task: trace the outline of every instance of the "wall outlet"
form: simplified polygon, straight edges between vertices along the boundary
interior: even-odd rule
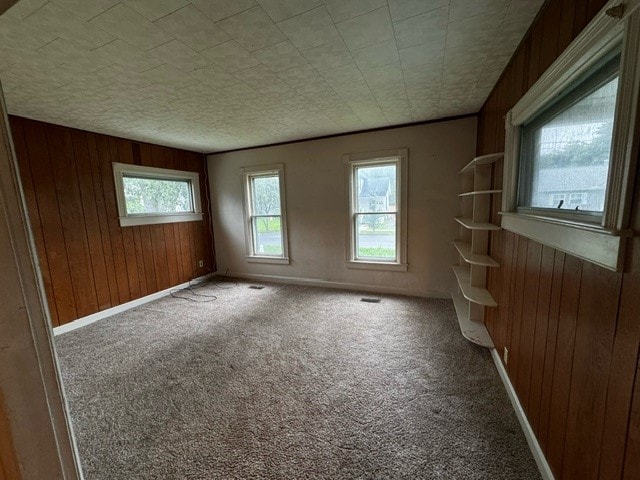
[[[203,268],[204,267],[204,263],[203,260],[199,260],[198,264],[199,268]]]
[[[508,364],[508,356],[509,352],[507,347],[504,347],[503,356],[503,358],[505,365]]]

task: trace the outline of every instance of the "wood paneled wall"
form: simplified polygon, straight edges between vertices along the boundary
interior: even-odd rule
[[[207,198],[206,163],[201,154],[122,139],[11,116],[10,124],[51,316],[54,327],[82,317],[144,296],[190,280],[198,268],[198,261],[203,259],[205,265],[214,270],[214,259]],[[117,162],[199,172],[204,221],[129,227],[119,225],[111,162]]]
[[[529,419],[557,479],[640,479],[640,381],[638,357],[640,338],[640,239],[637,234],[629,242],[625,274],[615,273],[509,232],[503,231],[491,235],[491,255],[501,263],[501,269],[491,269],[488,280],[489,289],[499,303],[498,309],[488,309],[487,326],[501,356],[505,347],[509,349],[507,370]],[[480,112],[478,138],[478,155],[504,151],[504,116],[603,6],[604,0],[548,0]],[[637,180],[632,227],[637,233],[640,228],[640,198]],[[493,202],[493,221],[499,224],[500,195]],[[502,183],[502,162],[495,166],[496,187]]]

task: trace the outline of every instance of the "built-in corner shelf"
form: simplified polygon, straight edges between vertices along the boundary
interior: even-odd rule
[[[488,348],[495,348],[484,323],[485,307],[497,307],[497,303],[486,287],[487,268],[499,268],[499,263],[489,255],[488,250],[490,233],[496,231],[500,231],[500,227],[491,223],[491,196],[503,193],[498,186],[493,185],[493,168],[492,164],[503,157],[503,153],[496,153],[475,158],[460,171],[464,184],[463,193],[459,194],[461,200],[468,198],[473,201],[461,201],[462,214],[454,219],[460,226],[460,239],[453,242],[459,256],[459,265],[454,265],[453,270],[459,287],[452,296],[461,332],[469,341]]]

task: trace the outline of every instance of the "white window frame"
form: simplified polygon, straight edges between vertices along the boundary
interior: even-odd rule
[[[184,171],[127,164],[113,162],[113,171],[120,226],[123,227],[143,225],[198,221],[203,219],[200,193],[199,176],[197,172]],[[127,214],[123,176],[134,176],[142,178],[182,181],[189,181],[191,190],[193,212],[160,213],[154,214]]]
[[[280,264],[290,264],[288,244],[286,204],[284,164],[267,165],[241,168],[241,172],[243,188],[243,203],[245,232],[246,258],[248,262],[253,263]],[[282,233],[283,251],[283,256],[277,256],[261,254],[255,251],[254,245],[253,218],[251,196],[251,179],[257,177],[267,175],[278,175],[280,192],[280,212]]]
[[[344,155],[343,160],[345,168],[346,191],[348,202],[348,213],[346,221],[346,268],[398,271],[407,271],[408,267],[407,260],[407,188],[408,148]],[[356,259],[356,221],[357,191],[355,173],[357,167],[373,165],[397,163],[396,181],[396,261],[381,261]]]
[[[632,234],[628,229],[631,199],[640,138],[637,121],[640,81],[640,66],[637,61],[640,47],[640,0],[629,0],[623,3],[612,0],[604,7],[511,110],[506,114],[505,125],[506,129],[502,211],[501,227],[505,229],[612,270],[620,271],[623,267],[626,238]],[[619,45],[622,49],[613,132],[612,146],[604,211],[598,223],[544,213],[518,211],[518,191],[521,126],[533,118],[561,93]]]

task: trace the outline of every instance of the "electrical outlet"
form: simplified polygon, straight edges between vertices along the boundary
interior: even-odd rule
[[[508,356],[509,352],[507,347],[504,347],[503,358],[505,365],[508,364]]]
[[[198,264],[199,268],[205,267],[204,266],[204,264],[203,260],[199,260]]]

